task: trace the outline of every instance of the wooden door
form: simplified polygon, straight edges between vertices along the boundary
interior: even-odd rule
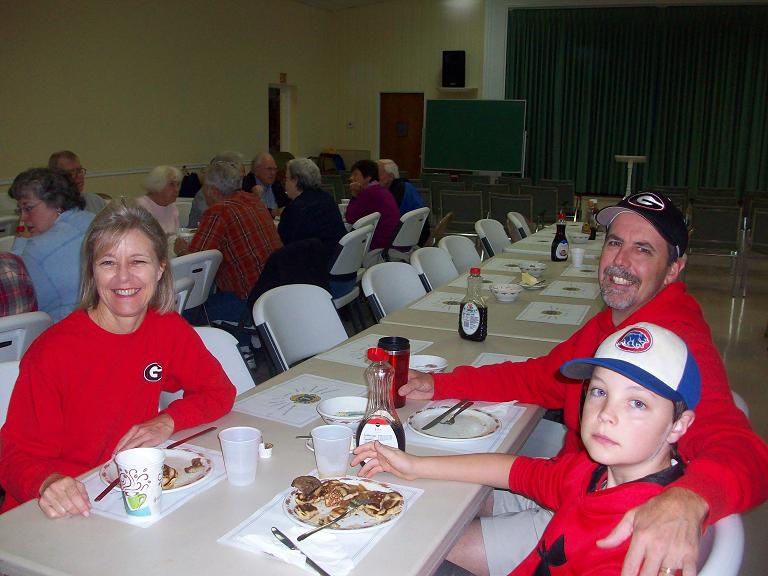
[[[424,93],[380,93],[380,157],[393,160],[401,170],[407,171],[410,178],[419,178],[421,165],[423,120],[424,108]]]

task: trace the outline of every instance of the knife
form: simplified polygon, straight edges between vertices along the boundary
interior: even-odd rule
[[[425,425],[421,427],[421,430],[425,430],[429,429],[433,427],[439,423],[450,414],[459,408],[468,401],[462,400],[456,404],[445,411],[429,422]]]
[[[214,430],[218,427],[212,426],[186,437],[174,442],[166,447],[164,449],[172,449],[192,439]],[[98,495],[94,499],[94,501],[99,502],[119,484],[119,476],[114,480]]]
[[[315,562],[311,559],[302,551],[283,533],[277,528],[273,526],[271,530],[274,536],[283,544],[290,549],[297,551],[305,557],[306,564],[311,567],[322,576],[331,576]]]

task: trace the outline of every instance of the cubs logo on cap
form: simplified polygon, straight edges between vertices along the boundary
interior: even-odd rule
[[[597,214],[597,221],[609,228],[616,217],[623,212],[633,212],[641,216],[646,220],[670,243],[676,248],[678,257],[682,256],[687,249],[688,241],[688,231],[684,216],[669,198],[652,192],[641,192],[629,196],[621,200],[618,204],[604,208]]]
[[[638,353],[647,351],[652,345],[653,340],[649,331],[643,328],[633,328],[624,333],[615,343],[616,347],[623,351]]]
[[[601,343],[594,357],[576,359],[565,363],[560,370],[566,377],[578,380],[584,380],[590,378],[595,367],[601,366],[621,374],[665,398],[675,401],[684,400],[688,408],[693,409],[700,399],[700,373],[697,365],[682,339],[669,330],[651,323],[639,323],[613,333]]]

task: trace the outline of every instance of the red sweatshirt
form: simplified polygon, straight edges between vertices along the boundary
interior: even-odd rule
[[[619,575],[630,543],[629,540],[614,548],[603,549],[596,546],[596,541],[607,536],[627,511],[642,504],[662,491],[664,486],[682,473],[680,466],[675,466],[643,478],[606,489],[599,489],[606,476],[606,466],[600,466],[591,460],[585,451],[566,455],[552,460],[520,457],[516,459],[510,470],[509,485],[514,492],[524,494],[555,512],[535,549],[511,574],[515,576],[533,575],[546,573],[552,576],[578,576]]]
[[[162,315],[150,310],[138,330],[131,334],[113,334],[102,329],[89,318],[86,312],[78,310],[50,328],[35,341],[21,361],[20,374],[12,394],[6,423],[0,431],[0,483],[7,492],[2,512],[38,496],[42,481],[55,472],[74,477],[110,459],[117,442],[132,426],[158,416],[159,392],[184,389],[184,398],[174,402],[164,411],[173,418],[176,431],[214,420],[230,411],[236,392],[217,360],[209,353],[195,331],[176,312]]]
[[[684,340],[696,360],[702,376],[702,391],[700,403],[696,407],[696,420],[678,444],[679,452],[689,463],[684,476],[671,485],[689,489],[703,497],[709,505],[708,523],[712,523],[729,514],[741,512],[764,501],[768,496],[768,446],[751,430],[748,420],[734,404],[723,363],[712,341],[709,329],[695,300],[687,294],[683,283],[677,282],[666,287],[649,302],[618,326],[614,326],[609,307],[600,312],[570,338],[553,349],[548,355],[521,363],[504,363],[477,368],[461,367],[448,374],[435,374],[435,399],[452,398],[479,399],[490,401],[507,401],[515,399],[521,402],[537,404],[550,409],[563,409],[567,433],[562,453],[584,449],[578,437],[581,387],[559,373],[559,368],[565,361],[580,357],[591,357],[605,338],[620,328],[640,322],[651,322],[671,330]]]

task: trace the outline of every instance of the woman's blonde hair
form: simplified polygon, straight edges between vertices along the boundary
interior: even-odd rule
[[[175,310],[175,296],[172,271],[168,259],[168,252],[166,234],[151,213],[131,200],[122,199],[110,202],[92,221],[83,243],[83,264],[81,284],[82,294],[80,306],[85,309],[93,309],[99,304],[99,297],[93,271],[97,255],[116,245],[129,231],[138,230],[150,240],[158,262],[164,269],[149,306],[161,314]]]

